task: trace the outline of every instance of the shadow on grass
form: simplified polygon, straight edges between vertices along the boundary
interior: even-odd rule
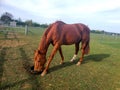
[[[27,55],[23,48],[19,48],[21,56],[22,56],[22,61],[24,69],[28,72],[29,72],[31,66],[29,62],[30,60],[29,56],[28,58]]]
[[[42,90],[42,87],[41,89],[40,84],[36,76],[31,74],[30,71],[29,71],[31,66],[29,62],[30,58],[28,57],[27,56],[27,55],[24,49],[22,48],[18,49],[20,50],[23,62],[23,66],[27,73],[29,77],[28,79],[29,79],[32,84],[31,83],[32,87],[32,90]]]
[[[10,88],[24,83],[30,80],[28,79],[24,79],[24,80],[13,83],[9,83],[11,84],[7,83],[6,85],[0,87],[0,90],[10,90]]]
[[[1,86],[3,73],[4,69],[3,68],[4,63],[6,60],[5,59],[6,53],[6,49],[8,48],[2,48],[0,52],[0,90],[1,90]]]
[[[91,54],[93,55],[89,55],[85,57],[83,63],[88,63],[86,62],[92,61],[99,62],[105,59],[106,58],[110,57],[110,54]]]
[[[27,58],[27,55],[24,49],[23,48],[19,48],[20,52],[20,53],[22,57],[21,59],[22,59],[23,66],[26,71],[26,72],[28,76],[28,78],[22,80],[17,82],[12,83],[8,83],[5,85],[1,86],[1,82],[3,70],[3,67],[2,69],[5,59],[6,49],[3,49],[2,52],[1,50],[2,54],[0,53],[0,60],[3,60],[2,64],[0,61],[0,90],[9,89],[18,85],[21,85],[27,82],[30,83],[32,88],[30,89],[33,90],[42,90],[42,89],[39,82],[37,78],[38,77],[29,73],[28,69],[30,69],[30,65],[29,60],[30,60],[28,56]]]
[[[56,66],[51,67],[48,71],[48,73],[50,73],[56,71],[60,69],[74,65],[79,61],[77,60],[73,61],[75,62],[69,62],[71,61],[65,62],[61,65],[60,64]]]
[[[25,83],[27,82],[27,83],[31,84],[31,88],[32,86],[31,90],[43,90],[41,86],[39,85],[41,85],[38,80],[36,75],[31,75],[33,74],[29,73],[28,69],[30,69],[30,65],[29,60],[30,60],[28,56],[27,58],[27,55],[24,49],[23,48],[19,48],[20,52],[20,53],[22,57],[21,59],[23,64],[23,67],[26,71],[26,75],[27,73],[28,78],[22,80],[12,83],[8,83],[4,85],[1,86],[1,80],[2,82],[1,78],[2,80],[3,70],[3,65],[5,60],[6,48],[5,48],[0,51],[3,53],[0,53],[0,90],[4,90],[9,89],[16,86],[20,85],[20,86]],[[22,75],[22,72],[21,73]]]
[[[106,58],[107,58],[111,55],[107,54],[92,54],[94,55],[89,55],[84,57],[82,64],[83,64],[87,63],[92,60],[92,61],[99,62]],[[76,65],[76,63],[80,60],[78,59],[73,62],[67,61],[69,62],[64,62],[64,64],[51,67],[49,70],[49,74],[51,72],[53,72],[60,69],[74,65]]]

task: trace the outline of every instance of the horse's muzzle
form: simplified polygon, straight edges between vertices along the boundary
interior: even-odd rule
[[[35,74],[41,74],[43,72],[41,71],[34,71],[34,67],[33,65],[30,69],[30,73]]]

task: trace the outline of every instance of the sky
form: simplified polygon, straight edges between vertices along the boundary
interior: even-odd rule
[[[10,13],[14,16],[14,20],[15,19],[21,18],[23,21],[27,20],[31,20],[31,19],[35,22],[41,23],[39,24],[45,23],[49,24],[54,22],[58,20],[64,21],[64,22],[69,24],[78,23],[83,23],[89,26],[90,29],[99,30],[103,30],[109,32],[111,32],[120,33],[120,0],[0,0],[0,17],[4,12],[8,12]]]

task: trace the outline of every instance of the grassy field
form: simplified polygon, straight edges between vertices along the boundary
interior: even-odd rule
[[[27,36],[24,35],[24,29],[20,29],[18,28],[13,30],[5,32],[0,32],[0,90],[120,90],[120,36],[116,38],[116,37],[108,35],[96,34],[92,34],[91,32],[91,40],[90,44],[91,50],[89,55],[85,56],[83,64],[80,66],[76,66],[77,61],[79,60],[80,52],[76,60],[72,64],[70,61],[74,53],[74,45],[66,46],[62,46],[63,52],[65,59],[65,61],[63,65],[59,65],[60,59],[61,59],[59,54],[57,53],[54,58],[50,66],[49,72],[46,76],[42,77],[39,75],[33,75],[28,72],[28,68],[33,65],[33,58],[34,50],[37,49],[40,39],[44,31],[44,29],[40,28],[29,28],[30,30]],[[47,57],[48,57],[53,47],[50,44],[50,46],[47,53]]]

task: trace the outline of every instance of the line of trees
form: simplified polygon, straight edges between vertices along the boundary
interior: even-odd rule
[[[103,30],[91,30],[92,33],[103,34],[106,32]]]
[[[18,27],[19,26],[25,26],[26,25],[34,27],[41,27],[45,28],[48,27],[48,24],[40,24],[36,22],[34,22],[31,20],[22,21],[21,18],[15,19],[14,19],[12,14],[8,12],[6,12],[2,14],[0,18],[0,25],[2,21],[3,26],[5,23],[5,25],[9,25],[11,21],[15,21]],[[113,33],[107,32],[106,32],[103,30],[91,30],[92,33],[103,34],[107,34],[111,35],[115,34],[116,35],[120,35],[120,34]]]
[[[19,26],[25,26],[26,25],[34,27],[41,27],[45,28],[48,27],[48,24],[40,24],[36,22],[34,22],[31,20],[26,20],[24,23],[20,18],[17,20],[14,21],[17,22],[18,27]]]
[[[120,35],[120,33],[117,33],[107,32],[103,30],[91,30],[91,33],[101,34],[114,35]]]
[[[15,21],[18,27],[19,26],[25,26],[26,25],[36,27],[41,27],[45,28],[48,27],[48,24],[40,24],[36,22],[34,22],[31,20],[22,21],[21,18],[15,19],[14,19],[12,14],[8,12],[6,12],[2,14],[0,18],[0,22],[3,24],[8,25],[11,23],[9,22]]]

